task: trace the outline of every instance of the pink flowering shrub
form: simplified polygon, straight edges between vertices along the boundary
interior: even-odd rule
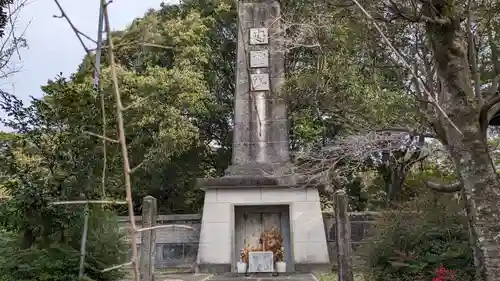
[[[447,269],[441,264],[439,268],[435,270],[436,276],[431,280],[434,281],[441,281],[454,280],[455,278],[455,270],[451,270]]]
[[[367,270],[374,281],[384,281],[388,280],[401,281],[445,281],[450,280],[459,281],[472,280],[475,273],[472,252],[468,242],[468,232],[466,228],[466,218],[460,212],[463,207],[446,196],[438,196],[421,194],[415,202],[410,202],[399,209],[386,212],[376,223],[376,234],[372,243],[364,243],[365,251],[363,255]]]

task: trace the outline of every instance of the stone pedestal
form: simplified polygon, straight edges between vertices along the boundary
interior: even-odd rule
[[[236,271],[236,265],[240,249],[236,248],[235,225],[235,207],[243,206],[288,205],[290,212],[290,224],[291,250],[294,272],[302,272],[323,271],[330,268],[326,239],[318,192],[316,188],[293,188],[277,185],[275,179],[257,178],[237,178],[231,180],[226,178],[218,179],[203,179],[198,182],[205,186],[205,201],[202,218],[202,223],[198,256],[198,268],[200,272],[219,273],[232,272]]]

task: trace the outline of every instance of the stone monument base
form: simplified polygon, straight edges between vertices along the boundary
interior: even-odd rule
[[[262,226],[254,228],[260,231],[265,228],[264,224],[271,220],[273,215],[271,209],[282,208],[287,210],[285,217],[281,216],[282,234],[288,237],[288,246],[285,247],[289,253],[289,261],[287,261],[287,272],[299,272],[304,273],[330,271],[330,265],[327,244],[319,198],[318,189],[305,187],[296,188],[280,185],[275,178],[255,177],[225,177],[216,179],[199,179],[198,183],[205,191],[205,199],[203,211],[198,256],[197,260],[199,272],[216,274],[236,271],[236,264],[239,260],[240,244],[245,241],[254,239],[248,233],[241,237],[241,229],[236,230],[242,223],[238,221],[240,217],[235,216],[237,208],[265,210],[260,212],[270,214],[270,219],[262,221]],[[269,206],[269,212],[265,209]]]
[[[293,272],[284,273],[280,273],[280,275],[288,275],[293,273],[300,274],[305,273],[309,273],[322,274],[331,273],[332,269],[332,265],[329,263],[296,263]],[[229,263],[224,264],[206,263],[198,263],[196,269],[196,273],[211,274],[223,274],[232,273],[236,274],[234,267]],[[269,273],[251,273],[251,275],[262,276],[269,276]]]
[[[223,273],[233,272],[231,263],[218,264],[214,263],[198,263],[196,269],[196,273],[217,274],[225,274]]]

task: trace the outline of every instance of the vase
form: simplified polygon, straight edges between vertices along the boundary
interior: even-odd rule
[[[286,272],[286,263],[283,261],[277,261],[276,264],[276,269],[278,273],[281,273]]]
[[[247,269],[247,263],[242,262],[238,262],[237,265],[237,273],[242,274],[246,273]]]

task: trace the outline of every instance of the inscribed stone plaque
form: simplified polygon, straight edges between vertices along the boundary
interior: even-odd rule
[[[273,252],[249,252],[249,267],[248,271],[251,272],[273,272],[274,270]]]
[[[251,45],[255,45],[268,44],[268,29],[266,28],[251,28],[250,31],[250,43]]]
[[[251,51],[250,54],[250,66],[253,68],[267,67],[269,66],[268,59],[269,54],[267,50],[262,50],[264,51]]]
[[[261,74],[251,74],[252,88],[251,90],[256,91],[269,91],[270,87],[269,82],[269,75],[268,73],[265,73]]]

